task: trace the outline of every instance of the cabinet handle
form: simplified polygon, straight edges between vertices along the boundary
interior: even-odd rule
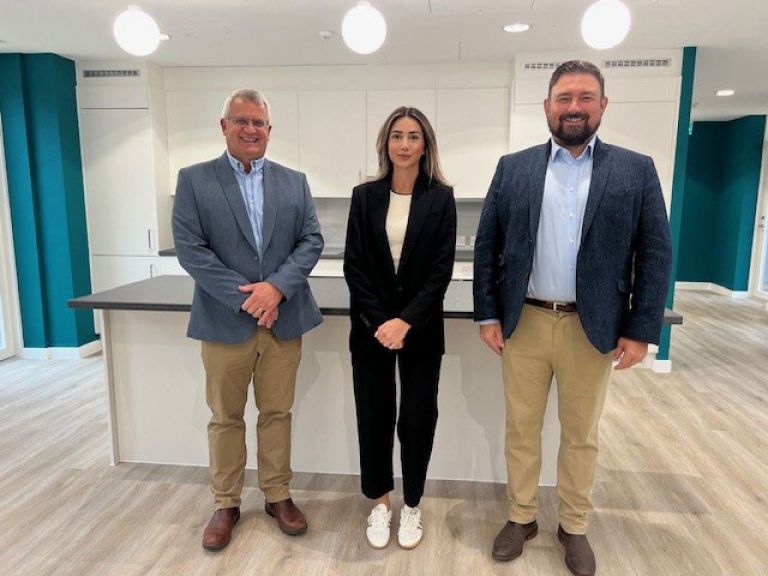
[[[156,268],[155,264],[150,264],[149,267],[150,278],[154,278],[156,275]]]
[[[153,251],[155,247],[154,244],[152,230],[151,228],[147,230],[147,235],[148,249]]]

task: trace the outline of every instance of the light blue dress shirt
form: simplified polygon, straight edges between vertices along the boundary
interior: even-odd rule
[[[260,257],[262,248],[262,238],[263,204],[264,194],[263,179],[264,157],[251,161],[251,171],[246,173],[243,164],[227,151],[227,157],[234,171],[247,211]]]
[[[574,159],[569,151],[552,140],[550,157],[547,168],[540,218],[537,234],[532,269],[528,282],[527,297],[547,301],[576,302],[576,267],[584,216],[592,174],[595,139],[594,135],[580,156]]]
[[[551,150],[545,178],[545,183],[532,267],[526,297],[547,301],[576,302],[576,264],[580,243],[582,226],[591,179],[593,164],[593,153],[596,136],[593,136],[580,156],[574,159],[568,150],[551,140]],[[499,318],[478,321],[480,325],[499,323]]]

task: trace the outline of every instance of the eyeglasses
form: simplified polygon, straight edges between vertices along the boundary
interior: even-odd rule
[[[229,118],[228,116],[227,120],[231,121],[239,128],[245,128],[250,125],[251,126],[258,129],[262,129],[269,125],[269,121],[262,119],[255,119],[251,120],[246,118],[239,117]]]

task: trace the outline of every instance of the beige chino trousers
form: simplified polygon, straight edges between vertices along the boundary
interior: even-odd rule
[[[577,313],[557,312],[525,304],[518,324],[503,348],[503,375],[506,410],[506,459],[508,475],[508,517],[512,522],[527,523],[535,519],[538,509],[537,495],[541,464],[541,432],[553,373],[557,380],[558,406],[561,434],[557,468],[560,524],[568,533],[581,534],[587,531],[588,515],[592,509],[592,491],[598,452],[598,426],[605,399],[612,366],[611,354],[601,354],[587,339]]]
[[[294,401],[296,376],[301,354],[301,338],[283,341],[277,340],[269,329],[259,327],[249,340],[240,344],[202,342],[202,357],[206,375],[206,398],[212,414],[208,425],[209,459],[211,486],[217,509],[240,506],[246,460],[245,423],[243,418],[250,384],[253,383],[255,403],[259,413],[257,423],[257,450],[258,482],[267,502],[277,502],[290,497],[288,485],[293,476],[290,465],[291,441],[291,411]]]

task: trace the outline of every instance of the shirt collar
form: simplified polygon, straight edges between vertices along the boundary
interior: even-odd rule
[[[251,161],[251,172],[246,174],[243,163],[238,160],[227,150],[226,155],[231,166],[235,171],[245,175],[251,175],[260,174],[263,170],[265,159],[264,155],[263,157]]]
[[[593,134],[588,143],[585,149],[579,157],[575,159],[571,156],[569,151],[555,142],[554,138],[551,138],[551,144],[550,161],[554,161],[560,151],[570,159],[574,161],[582,160],[590,158],[593,156],[596,139],[596,134]]]

